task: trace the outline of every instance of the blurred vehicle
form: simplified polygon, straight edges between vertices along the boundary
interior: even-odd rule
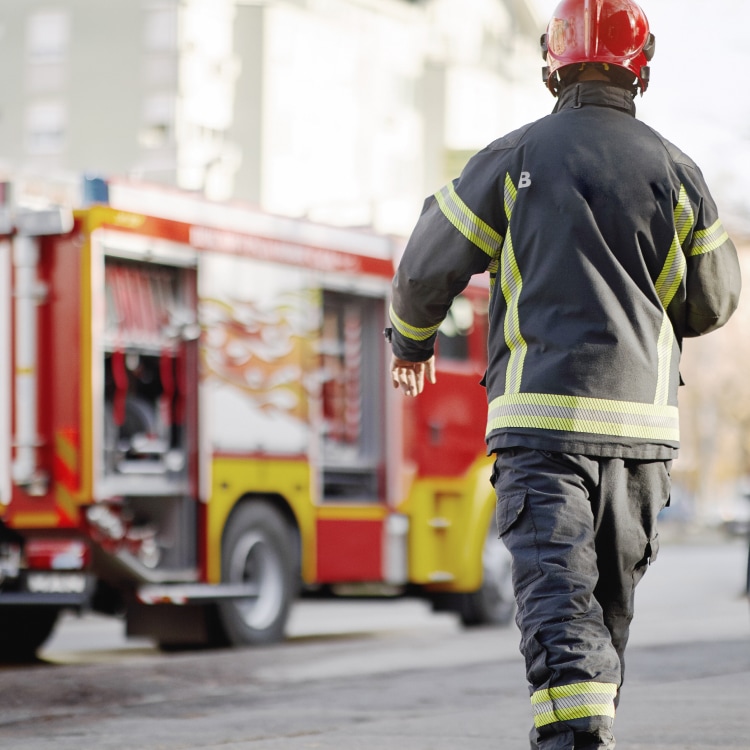
[[[472,285],[453,307],[438,342],[438,384],[415,403],[390,387],[383,331],[397,243],[393,238],[273,216],[242,206],[212,204],[196,196],[143,185],[95,182],[98,202],[73,211],[52,205],[6,206],[0,214],[0,346],[3,364],[0,378],[0,659],[28,658],[48,637],[62,608],[91,609],[125,617],[128,634],[150,637],[167,649],[186,645],[259,644],[282,639],[291,604],[300,593],[413,594],[428,597],[437,609],[455,610],[466,625],[509,622],[513,613],[508,557],[494,530],[494,498],[483,438],[487,404],[480,382],[485,366],[487,288]]]

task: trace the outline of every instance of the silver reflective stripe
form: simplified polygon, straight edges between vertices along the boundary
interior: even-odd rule
[[[497,259],[493,259],[488,266],[489,282],[490,296],[494,290],[494,289],[499,268],[499,262]]]
[[[515,256],[510,221],[517,196],[517,191],[509,174],[506,174],[504,193],[505,211],[508,221],[508,228],[500,259],[500,277],[502,293],[506,303],[506,311],[504,323],[504,337],[510,353],[509,363],[507,368],[505,389],[506,393],[518,393],[520,390],[524,364],[528,345],[520,332],[519,301],[523,287],[522,277]]]
[[[716,250],[730,238],[719,219],[712,226],[704,230],[699,230],[695,232],[693,243],[689,253],[691,257],[707,253]]]
[[[584,682],[538,690],[531,697],[535,726],[540,727],[555,723],[598,716],[614,718],[615,714],[614,700],[617,693],[617,685],[610,683]]]
[[[448,184],[434,195],[442,212],[454,227],[466,238],[491,258],[496,258],[504,241],[501,235],[469,209],[455,191],[453,184]]]
[[[684,277],[686,266],[686,260],[676,232],[663,268],[655,284],[655,288],[663,307],[666,309],[674,297]]]
[[[680,245],[684,247],[685,241],[693,227],[695,222],[695,217],[685,186],[681,185],[680,192],[677,205],[674,210],[674,217],[676,230],[679,240]]]
[[[504,394],[493,400],[489,406],[487,434],[497,429],[510,428],[530,428],[626,438],[637,438],[664,441],[679,441],[678,409],[674,406],[550,394],[528,393]]]
[[[662,316],[662,322],[657,345],[657,355],[658,359],[657,374],[657,379],[654,403],[658,405],[667,405],[669,398],[669,389],[671,369],[672,352],[676,342],[671,322],[665,310]]]
[[[408,339],[416,341],[424,341],[431,337],[439,329],[440,324],[424,328],[415,327],[407,323],[397,316],[391,304],[389,312],[390,319],[393,326],[401,335]]]
[[[686,261],[683,249],[695,222],[695,216],[685,186],[681,185],[678,202],[674,209],[675,234],[662,270],[656,282],[655,287],[663,308],[662,322],[657,343],[657,379],[654,403],[662,406],[668,403],[671,372],[672,356],[676,343],[672,325],[666,312],[683,281],[686,271]]]

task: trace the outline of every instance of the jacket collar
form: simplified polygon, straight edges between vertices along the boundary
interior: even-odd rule
[[[631,93],[621,87],[602,81],[585,81],[568,85],[560,94],[556,105],[553,111],[555,113],[568,109],[576,109],[588,105],[608,107],[622,110],[634,117],[636,109]]]

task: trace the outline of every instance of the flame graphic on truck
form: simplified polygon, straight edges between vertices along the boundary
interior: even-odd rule
[[[271,304],[262,305],[254,301],[206,299],[201,300],[201,317],[203,332],[202,361],[204,378],[213,376],[237,389],[259,409],[268,412],[280,411],[307,422],[309,397],[315,386],[315,370],[317,366],[317,344],[319,333],[318,293],[311,290],[285,292]]]

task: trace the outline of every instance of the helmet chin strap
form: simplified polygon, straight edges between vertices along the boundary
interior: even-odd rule
[[[641,74],[640,79],[644,82],[644,86],[639,87],[641,92],[642,97],[644,89],[650,82],[650,66],[643,66],[641,69]]]
[[[550,74],[550,70],[549,66],[544,66],[542,69],[542,76],[545,86],[549,89],[553,96],[557,97],[561,89],[562,85],[557,72],[554,74]]]

